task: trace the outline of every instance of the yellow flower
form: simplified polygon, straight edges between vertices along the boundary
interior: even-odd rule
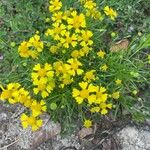
[[[29,92],[23,88],[21,88],[17,90],[11,93],[14,93],[12,94],[14,98],[15,97],[17,99],[17,103],[18,102],[22,104],[26,107],[29,108],[31,106],[32,102],[32,100]]]
[[[80,58],[80,52],[77,50],[73,50],[71,54],[72,57],[75,58]]]
[[[73,82],[72,73],[75,73],[76,70],[73,70],[73,67],[72,69],[70,64],[65,64],[61,61],[58,61],[53,64],[53,65],[56,72],[56,75],[59,76],[59,81],[60,81],[63,83],[59,86],[62,88],[64,88],[65,85],[68,85],[72,83]]]
[[[90,109],[91,113],[95,113],[100,111],[100,107],[93,107]]]
[[[95,8],[91,9],[87,10],[89,9],[86,10],[86,15],[87,17],[91,17],[98,20],[102,20],[103,18],[101,14],[97,9],[98,8]]]
[[[42,112],[46,112],[47,107],[46,109],[46,102],[45,104],[44,100],[41,100],[39,103],[35,100],[33,100],[32,104],[30,108],[31,108],[32,114],[35,118],[36,117],[42,114]]]
[[[117,12],[113,10],[113,9],[108,6],[107,5],[104,9],[105,14],[106,14],[108,17],[109,15],[112,20],[116,20],[115,19],[117,16]]]
[[[20,56],[22,57],[29,58],[27,57],[32,57],[33,59],[38,58],[38,54],[41,52],[42,52],[44,45],[42,41],[40,41],[40,36],[36,34],[37,35],[35,35],[28,40],[30,41],[24,41],[19,45],[18,50]]]
[[[115,99],[119,99],[120,95],[120,92],[115,92],[112,94],[112,98]]]
[[[91,70],[87,72],[86,71],[84,78],[85,81],[91,82],[91,81],[96,79],[95,74],[94,76],[94,72],[96,72],[96,70]]]
[[[77,73],[77,75],[81,75],[84,71],[78,67],[83,65],[82,64],[81,62],[80,62],[76,59],[75,59],[72,58],[68,60],[67,62],[68,62],[70,66],[70,70],[68,72],[69,74],[75,76]]]
[[[52,29],[48,29],[45,34],[46,36],[50,36],[49,35],[53,37],[55,41],[56,40],[60,40],[61,37],[65,35],[66,31],[65,28],[66,30],[66,26],[63,24],[55,23],[54,22],[53,27]]]
[[[28,91],[27,91],[23,88],[22,88],[18,90],[19,91],[14,93],[15,97],[19,98],[18,99],[18,102],[22,104],[26,107],[29,108],[31,105],[32,101],[31,96],[30,96]]]
[[[68,74],[68,72],[71,68],[71,66],[67,64],[65,64],[61,61],[56,61],[58,62],[54,62],[53,66],[56,72],[57,77],[58,76],[62,74],[65,75],[63,74]]]
[[[71,17],[67,18],[68,26],[69,29],[74,28],[75,30],[75,32],[80,32],[81,27],[82,28],[85,28],[86,27],[86,23],[84,14],[80,13],[82,14],[77,15],[77,11],[73,11],[71,14]]]
[[[34,93],[34,94],[38,94],[40,91],[41,93],[42,98],[44,98],[48,96],[49,94],[50,93],[51,93],[55,86],[55,83],[53,79],[50,79],[42,77],[38,80],[34,80],[33,83],[33,85],[37,86],[33,89]]]
[[[92,94],[90,96],[90,93],[95,92],[96,89],[94,88],[96,87],[91,84],[87,85],[89,84],[86,82],[80,82],[79,85],[81,88],[81,90],[79,90],[75,88],[73,88],[73,90],[72,94],[78,104],[84,103],[83,102],[84,100],[88,100],[88,103],[91,104],[96,100],[96,96]]]
[[[116,85],[120,85],[122,82],[122,80],[118,79],[115,81]]]
[[[71,44],[72,47],[75,47],[77,44],[77,38],[76,34],[72,33],[74,34],[70,35],[70,32],[66,32],[63,38],[60,39],[60,41],[63,45],[65,48],[69,48]]]
[[[95,103],[98,104],[106,102],[108,95],[106,92],[106,88],[102,87],[97,87],[96,94],[96,98]]]
[[[28,44],[29,42],[29,48],[30,46],[32,50],[33,48],[34,47],[37,52],[42,52],[44,45],[42,41],[40,41],[40,36],[39,35],[35,35],[29,39]]]
[[[99,68],[103,71],[106,71],[108,68],[108,66],[106,64],[101,67]]]
[[[94,2],[92,1],[94,0],[89,0],[85,2],[84,7],[87,9],[91,10],[95,8],[96,7],[96,3]]]
[[[28,49],[28,42],[24,41],[19,45],[18,50],[18,52],[21,57],[23,57],[28,58],[30,55],[30,51]]]
[[[101,50],[97,53],[98,57],[99,57],[103,59],[106,54],[103,50]]]
[[[61,43],[59,43],[56,45],[51,46],[49,50],[50,50],[50,52],[54,54],[58,53],[58,49],[59,51],[61,47]]]
[[[55,13],[52,15],[52,21],[56,23],[62,23],[63,18],[65,21],[66,18],[63,13],[63,12],[60,11]]]
[[[14,104],[18,102],[18,96],[17,98],[18,94],[15,93],[19,93],[18,92],[21,86],[19,83],[10,83],[8,84],[6,89],[3,89],[2,94],[1,92],[0,99],[3,100],[7,100],[10,102],[8,103]]]
[[[63,76],[59,78],[60,80],[61,82],[62,80],[62,84],[59,86],[62,88],[64,88],[65,85],[69,85],[70,84],[73,82],[73,79],[70,74],[64,74]]]
[[[97,5],[96,4],[93,0],[80,0],[81,4],[83,4],[84,7],[86,11],[86,16],[89,17],[89,16],[95,19],[97,19],[102,20],[102,16],[98,9]]]
[[[87,46],[83,47],[83,48],[79,50],[80,54],[81,57],[82,55],[82,57],[88,54],[91,49],[90,47]]]
[[[60,10],[62,6],[62,2],[61,2],[58,0],[50,0],[50,4],[49,9],[50,12],[54,12]]]
[[[102,110],[99,112],[103,115],[107,114],[108,112],[107,108],[111,109],[112,108],[112,104],[110,103],[111,104],[101,103],[100,105],[100,109]]]
[[[84,127],[89,128],[92,126],[92,121],[90,120],[85,120],[84,123]]]
[[[24,128],[28,128],[26,127],[31,126],[32,130],[32,131],[36,131],[37,130],[42,126],[43,122],[41,119],[37,119],[36,117],[32,116],[27,116],[24,112],[21,116],[20,121],[21,119],[21,123],[23,127]]]
[[[87,30],[82,30],[81,33],[82,35],[77,39],[82,42],[79,44],[84,47],[89,46],[91,46],[93,43],[93,41],[89,39],[93,36],[93,33],[91,31]]]
[[[54,74],[54,71],[52,71],[52,66],[49,64],[47,63],[46,62],[42,68],[41,66],[39,63],[37,64],[33,67],[33,71],[31,75],[32,75],[32,80],[36,80],[42,78],[40,77],[53,78]]]

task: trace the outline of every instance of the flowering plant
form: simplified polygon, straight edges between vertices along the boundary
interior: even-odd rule
[[[131,105],[126,105],[131,102],[133,107],[137,96],[137,87],[136,82],[143,82],[146,78],[141,71],[144,66],[138,65],[142,62],[133,60],[132,58],[135,53],[130,45],[128,50],[123,50],[116,52],[111,51],[110,47],[103,37],[106,29],[110,30],[107,25],[114,23],[118,14],[114,9],[108,6],[104,6],[102,12],[93,0],[79,0],[77,7],[70,7],[67,9],[60,0],[50,0],[49,11],[50,13],[48,18],[46,18],[46,28],[44,34],[38,31],[31,37],[23,41],[18,48],[18,54],[21,59],[25,59],[26,61],[22,66],[27,72],[28,76],[24,76],[25,80],[24,82],[11,82],[6,86],[2,86],[2,92],[0,96],[0,100],[6,100],[11,104],[20,103],[27,108],[27,112],[21,115],[21,123],[24,128],[31,126],[33,132],[42,126],[41,114],[46,112],[51,114],[51,117],[61,122],[65,122],[64,119],[70,121],[74,118],[80,117],[85,127],[91,127],[94,121],[98,118],[109,113],[116,114],[118,110],[121,106],[125,108],[131,112]],[[141,47],[136,46],[138,51],[148,46]],[[113,33],[112,39],[115,35],[115,33]],[[141,41],[141,43],[145,43],[145,41]]]

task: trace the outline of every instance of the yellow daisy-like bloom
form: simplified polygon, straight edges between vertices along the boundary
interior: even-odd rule
[[[31,56],[31,53],[28,48],[29,46],[28,47],[28,42],[24,41],[19,45],[18,50],[20,56],[23,57],[27,58]]]
[[[97,87],[96,94],[96,98],[95,103],[98,104],[105,102],[106,102],[108,95],[106,92],[106,88],[102,87]]]
[[[64,74],[63,76],[59,78],[60,80],[61,82],[62,80],[62,84],[59,86],[62,88],[64,88],[65,85],[69,85],[70,84],[73,82],[73,79],[70,74]]]
[[[68,8],[70,9],[64,11],[65,20],[64,18],[65,22],[66,21],[68,17],[69,18],[70,17],[72,12],[73,12],[74,8],[70,7],[72,8]]]
[[[24,112],[21,116],[20,121],[21,119],[21,123],[23,127],[24,128],[28,128],[26,127],[31,126],[32,130],[32,131],[36,131],[37,130],[42,126],[43,122],[41,119],[37,119],[36,117],[32,116],[27,116]]]
[[[91,9],[87,10],[89,9],[86,10],[86,15],[87,17],[91,17],[98,20],[102,20],[103,18],[101,12],[98,11],[97,8],[95,8]]]
[[[34,94],[38,94],[40,91],[41,93],[42,98],[44,98],[48,96],[49,94],[50,93],[51,93],[55,86],[55,84],[54,80],[50,78],[50,79],[42,77],[38,80],[34,80],[33,83],[33,85],[37,86],[33,89],[34,93]]]
[[[75,76],[77,73],[77,75],[81,75],[84,71],[78,67],[82,66],[82,63],[80,62],[76,59],[75,59],[72,58],[67,61],[68,62],[70,66],[70,70],[68,72],[70,75]]]
[[[60,39],[60,41],[65,48],[69,48],[71,44],[72,47],[75,47],[77,44],[77,35],[76,34],[72,34],[71,36],[70,32],[66,32],[63,38]]]
[[[57,76],[61,74],[62,72],[63,74],[63,70],[64,66],[63,68],[63,62],[61,61],[56,61],[58,62],[54,62],[53,65],[54,69],[56,72],[56,74]]]
[[[66,20],[66,16],[63,14],[64,13],[60,11],[55,13],[52,15],[52,21],[56,23],[62,23],[62,20]]]
[[[91,81],[96,79],[95,74],[94,76],[94,72],[96,72],[96,70],[91,70],[87,72],[86,71],[85,75],[83,79],[86,81],[91,82]]]
[[[50,2],[49,11],[52,12],[59,11],[60,10],[62,6],[62,2],[58,0],[50,0]]]
[[[81,36],[77,39],[82,42],[79,44],[84,47],[90,46],[94,43],[93,42],[90,38],[94,35],[93,34],[91,31],[87,30],[82,30],[81,32]]]
[[[79,50],[81,57],[82,57],[88,54],[91,49],[91,48],[87,46],[85,47],[84,47]]]
[[[90,110],[91,113],[98,113],[100,111],[100,107],[96,106],[94,108],[93,106]]]
[[[56,72],[57,77],[58,76],[64,74],[62,75],[68,74],[68,72],[71,68],[71,66],[67,64],[65,64],[61,61],[58,61],[54,63],[53,66]]]
[[[38,58],[38,54],[41,52],[42,52],[44,45],[42,41],[40,41],[40,37],[39,35],[35,35],[28,40],[30,41],[23,41],[20,45],[18,49],[19,55],[22,57],[29,58],[27,57],[32,57],[33,59]]]
[[[95,8],[96,7],[96,3],[94,2],[92,1],[94,0],[87,0],[89,1],[85,1],[84,7],[87,9],[91,10]]]
[[[55,41],[56,40],[59,40],[61,36],[64,36],[66,32],[65,28],[66,30],[66,26],[64,24],[54,23],[53,24],[53,28],[52,29],[48,29],[45,34],[46,36],[50,36],[49,35],[53,37]]]
[[[31,106],[30,106],[32,113],[33,116],[36,117],[40,115],[44,112],[46,112],[47,106],[46,108],[46,104],[44,100],[42,100],[39,102],[38,102],[35,100],[34,99]]]
[[[87,17],[91,17],[95,19],[102,20],[103,18],[101,14],[98,9],[97,4],[92,0],[80,0],[81,4],[83,4],[84,7],[86,11],[86,15]]]
[[[59,48],[60,50],[61,44],[59,43],[56,45],[51,46],[49,50],[50,50],[50,52],[54,54],[58,53]]]
[[[103,59],[106,54],[103,50],[101,50],[97,53],[98,57],[99,57]]]
[[[90,49],[89,47],[83,47],[82,49],[78,50],[73,50],[71,54],[72,57],[78,59],[76,58],[80,58],[88,54],[88,53]]]
[[[59,81],[63,82],[62,83],[60,86],[62,88],[64,88],[65,85],[68,85],[72,83],[73,81],[72,74],[68,72],[71,72],[72,70],[71,65],[67,64],[65,64],[61,61],[57,61],[59,62],[55,62],[53,65],[56,72],[56,75],[59,76]]]
[[[115,81],[116,85],[120,85],[122,82],[122,80],[118,79]]]
[[[6,89],[3,89],[3,90],[0,96],[0,100],[8,100],[9,103],[14,104],[18,102],[18,98],[17,95],[19,94],[17,94],[21,86],[19,83],[11,83],[9,84],[8,84]]]
[[[43,47],[43,42],[40,41],[40,36],[38,35],[34,35],[34,36],[30,38],[28,42],[29,42],[29,46],[34,47],[35,47],[38,52],[41,52],[42,51],[44,46]]]
[[[75,32],[80,32],[81,27],[82,28],[85,28],[86,27],[86,23],[84,14],[80,13],[82,14],[77,15],[77,11],[73,11],[71,14],[71,17],[69,18],[67,18],[68,26],[69,29],[74,28],[75,30]]]
[[[36,64],[33,68],[33,70],[32,75],[31,73],[32,79],[33,81],[42,78],[40,77],[47,78],[53,78],[54,74],[54,71],[52,71],[52,66],[49,64],[47,63],[46,62],[42,68],[40,64]]]
[[[112,104],[110,103],[108,104],[104,102],[101,103],[97,106],[93,107],[90,109],[91,113],[99,113],[99,112],[103,115],[107,114],[108,113],[108,109],[111,109],[112,108]]]
[[[82,104],[84,100],[88,100],[88,103],[91,104],[95,102],[96,98],[96,96],[90,93],[97,91],[96,90],[95,86],[94,86],[91,84],[88,85],[88,82],[80,82],[79,85],[81,88],[81,90],[79,90],[75,88],[73,88],[73,90],[72,94],[78,104]]]
[[[108,6],[107,5],[104,9],[105,14],[106,14],[108,17],[109,15],[112,20],[116,20],[115,19],[117,16],[117,12],[113,10],[113,9]]]
[[[36,51],[38,53],[42,52],[42,51],[44,47],[44,43],[41,41],[40,40],[40,36],[38,35],[34,35],[34,36],[30,38],[28,42],[30,52],[31,51],[32,52]],[[38,56],[34,56],[34,52],[32,56],[32,54],[31,52],[31,57],[34,57],[32,58],[36,57]]]
[[[80,58],[80,52],[77,50],[73,50],[71,54],[72,57],[75,58]]]
[[[101,67],[99,68],[103,71],[107,71],[108,67],[106,64]]]
[[[100,110],[101,108],[100,112],[103,116],[104,115],[108,113],[108,109],[111,109],[112,108],[112,104],[111,103],[107,104],[105,103],[101,103],[100,106]]]
[[[84,127],[89,128],[92,126],[92,121],[88,119],[89,120],[85,120],[84,123]]]
[[[20,88],[20,89],[12,94],[16,97],[17,97],[19,103],[23,104],[25,107],[29,108],[31,106],[32,102],[32,100],[29,92],[23,88]]]
[[[116,91],[118,92],[114,92],[112,95],[112,98],[115,99],[119,99],[120,95],[120,92]]]

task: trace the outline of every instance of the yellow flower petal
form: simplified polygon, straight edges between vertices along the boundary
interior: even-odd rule
[[[88,85],[88,83],[86,82],[80,82],[79,85],[82,89],[86,89]]]
[[[79,90],[75,89],[74,88],[72,93],[74,98],[75,97],[79,96],[80,92]]]
[[[75,98],[77,103],[79,104],[83,103],[83,98],[81,97],[77,97]]]
[[[92,121],[90,120],[85,120],[84,123],[84,127],[89,128],[92,126]]]
[[[88,103],[90,104],[94,103],[96,99],[96,95],[93,94],[89,96],[88,99]]]
[[[23,128],[27,128],[29,124],[27,123],[29,122],[23,121],[22,124]]]
[[[107,109],[102,109],[101,112],[102,115],[104,115],[108,113]]]

